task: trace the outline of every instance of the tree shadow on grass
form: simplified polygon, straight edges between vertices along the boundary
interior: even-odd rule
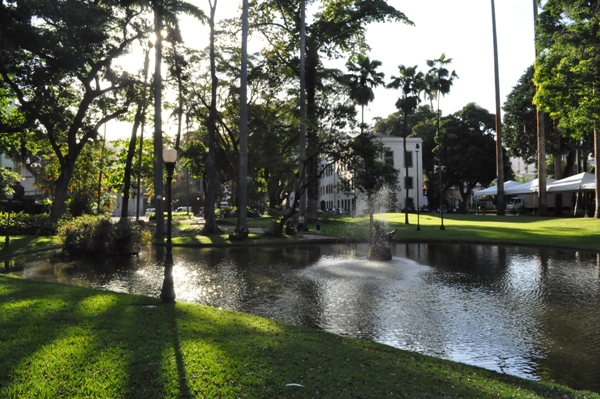
[[[521,397],[584,397],[564,388],[546,385],[455,363],[442,361],[378,344],[356,340],[234,312],[185,303],[161,304],[158,299],[0,277],[0,360],[0,397],[110,397],[133,398],[248,397],[256,398],[363,397],[509,397],[518,389]]]

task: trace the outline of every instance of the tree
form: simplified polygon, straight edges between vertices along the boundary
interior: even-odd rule
[[[536,106],[536,122],[537,144],[538,188],[539,215],[544,217],[547,213],[547,187],[546,182],[547,178],[546,159],[546,133],[545,112],[538,106]],[[537,26],[538,22],[538,12],[539,0],[533,0],[534,33],[535,47],[535,56],[538,57],[540,53],[540,48],[538,45],[537,34],[538,30]],[[536,85],[536,91],[538,89]]]
[[[247,231],[247,209],[248,197],[247,199],[248,185],[248,117],[247,94],[248,57],[247,50],[248,28],[248,0],[243,0],[242,13],[242,37],[241,50],[242,54],[241,59],[240,94],[240,146],[239,169],[239,194],[238,217],[237,227],[238,231]]]
[[[318,95],[322,87],[323,69],[321,56],[336,57],[345,52],[360,53],[368,49],[365,39],[366,26],[371,23],[378,22],[394,21],[412,24],[404,14],[387,4],[386,0],[344,1],[323,0],[321,9],[313,15],[312,22],[306,26],[306,104],[307,120],[307,159],[312,159],[314,163],[308,167],[307,173],[313,174],[306,177],[313,182],[307,191],[308,205],[308,217],[314,219],[316,215],[319,191],[317,175],[318,171],[318,154],[309,154],[308,150],[319,148],[319,118]],[[296,51],[302,26],[300,0],[267,0],[256,7],[251,24],[265,36],[271,47],[267,52],[275,60],[299,77],[300,74]]]
[[[503,150],[503,141],[501,117],[500,89],[499,80],[499,71],[498,52],[496,26],[495,7],[494,0],[491,0],[493,48],[494,60],[495,92],[495,97],[496,113],[495,117],[496,127],[496,164],[497,178],[498,182],[503,183],[505,179],[503,168],[504,159]],[[503,184],[498,185],[497,193],[496,214],[499,216],[505,216],[506,204]]]
[[[205,224],[202,231],[203,235],[218,234],[220,230],[217,225],[214,213],[218,178],[216,167],[216,143],[217,129],[216,125],[217,113],[217,93],[218,79],[216,75],[215,46],[215,15],[217,4],[217,0],[209,0],[210,12],[209,22],[210,30],[210,42],[209,47],[211,86],[211,98],[208,118],[206,125],[208,132],[208,155],[205,169],[205,173],[207,177],[207,186],[205,210]]]
[[[536,162],[538,155],[538,112],[533,102],[536,91],[536,87],[533,81],[534,69],[532,65],[526,71],[509,94],[503,108],[504,112],[503,122],[504,132],[504,143],[510,155],[517,157],[522,157],[527,164]],[[546,140],[545,147],[554,148],[550,153],[556,158],[562,158],[567,152],[567,160],[564,169],[557,170],[554,176],[559,179],[568,176],[573,168],[576,158],[576,154],[579,149],[589,149],[588,153],[592,150],[592,146],[588,144],[589,138],[585,134],[580,146],[579,142],[573,138],[563,129],[566,134],[562,134],[555,128],[557,123],[549,117],[543,118],[545,124],[544,133]],[[557,147],[551,144],[557,142],[561,142]]]
[[[350,89],[350,96],[357,104],[361,106],[361,133],[364,133],[364,107],[374,100],[374,95],[373,88],[384,84],[384,73],[376,71],[378,67],[382,65],[381,61],[375,60],[371,61],[367,55],[357,55],[346,62],[346,67],[350,73],[345,75],[345,79]]]
[[[425,89],[426,85],[425,77],[422,72],[417,71],[417,66],[407,67],[403,65],[398,65],[399,77],[392,76],[391,81],[387,87],[401,90],[401,95],[396,103],[396,107],[402,111],[403,115],[403,128],[402,132],[403,142],[403,148],[405,168],[405,176],[409,176],[408,171],[409,164],[407,158],[407,148],[406,139],[409,133],[407,126],[407,121],[408,115],[413,114],[416,110],[420,102],[420,98],[421,92]],[[406,188],[405,217],[405,224],[409,224],[408,214],[409,190]]]
[[[13,194],[15,184],[20,181],[21,177],[18,172],[13,172],[6,168],[0,168],[0,197],[4,197],[7,195]]]
[[[538,136],[537,127],[537,112],[536,108],[533,104],[533,98],[535,94],[536,88],[533,82],[533,66],[527,69],[507,97],[506,101],[503,108],[504,112],[503,120],[504,130],[504,142],[510,154],[515,157],[521,157],[527,163],[532,163],[536,161],[538,152],[537,145]]]
[[[370,219],[370,235],[373,230],[375,203],[377,196],[381,194],[381,190],[386,187],[395,192],[398,182],[398,170],[384,160],[385,148],[381,142],[375,139],[374,135],[369,133],[361,133],[352,140],[352,157],[346,165],[346,169],[350,171],[349,176],[352,176],[352,182],[347,182],[346,186],[355,188],[365,195],[369,211]]]
[[[162,73],[161,69],[163,57],[163,28],[166,28],[169,36],[174,42],[182,42],[181,35],[179,28],[178,14],[184,13],[196,17],[199,21],[204,21],[206,17],[203,11],[190,3],[180,0],[141,0],[141,3],[151,7],[154,14],[155,56],[154,89],[154,179],[155,191],[157,195],[162,195],[163,189],[163,182],[162,137],[163,133],[162,128]],[[164,212],[163,201],[157,201],[156,206],[156,230],[158,234],[164,233]]]
[[[495,161],[496,145],[494,138],[495,119],[493,114],[473,103],[469,103],[462,110],[442,119],[435,152],[445,160],[447,186],[453,186],[458,189],[462,200],[459,207],[461,212],[465,211],[466,204],[473,188],[478,184],[487,185],[496,178],[496,165]],[[510,163],[505,161],[504,169],[510,177]]]
[[[122,194],[123,196],[123,203],[121,215],[121,219],[128,218],[129,215],[128,210],[133,162],[135,154],[137,132],[140,125],[145,119],[145,115],[148,104],[147,91],[147,80],[149,69],[149,48],[144,49],[143,79],[144,83],[138,92],[137,107],[135,114],[125,163]],[[144,141],[140,140],[140,147]],[[139,213],[139,208],[137,212]]]
[[[17,2],[1,2],[0,9],[2,20],[0,27],[0,39],[3,45],[0,51],[0,86],[10,92],[20,112],[24,115],[27,127],[41,131],[50,144],[60,166],[60,174],[55,183],[54,191],[55,197],[50,214],[51,218],[60,218],[65,212],[69,185],[79,156],[83,150],[97,135],[100,126],[126,113],[131,101],[128,91],[135,81],[114,66],[113,61],[127,52],[130,44],[144,36],[143,21],[137,20],[137,11],[117,0],[97,2],[34,0],[26,0]]]
[[[558,122],[558,128],[568,130],[574,138],[580,138],[588,132],[594,132],[594,154],[597,160],[600,155],[600,141],[597,124],[600,117],[600,98],[597,94],[600,86],[600,38],[597,33],[600,27],[600,5],[596,2],[585,2],[574,0],[550,0],[544,4],[544,10],[538,20],[537,43],[542,50],[536,60],[534,80],[538,87],[534,102]],[[595,167],[596,193],[596,202],[595,217],[600,219],[600,171]]]
[[[459,76],[453,71],[451,72],[445,67],[452,62],[452,58],[446,58],[444,52],[438,59],[426,60],[427,64],[430,69],[425,77],[427,84],[425,92],[431,101],[434,99],[438,102],[436,107],[438,115],[440,115],[440,95],[444,96],[449,93],[454,81]],[[431,104],[432,110],[433,108],[433,104]]]

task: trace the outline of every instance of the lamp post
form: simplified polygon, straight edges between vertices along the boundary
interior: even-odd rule
[[[443,200],[442,179],[442,168],[441,162],[439,158],[435,157],[434,160],[438,162],[439,179],[440,197],[440,207],[441,221],[440,230],[445,230],[444,221]]]
[[[421,192],[421,187],[419,183],[419,151],[420,147],[419,144],[416,144],[416,158],[417,168],[416,181],[417,191],[416,195],[417,199],[417,221],[418,219],[417,227],[417,231],[420,231],[420,213],[419,196]]]
[[[163,159],[167,173],[166,201],[167,211],[167,233],[166,252],[164,262],[165,270],[163,284],[161,291],[160,298],[165,302],[175,302],[175,296],[172,272],[173,263],[172,250],[172,232],[171,228],[172,224],[172,186],[172,179],[175,165],[177,158],[177,151],[174,149],[165,149],[163,152]]]

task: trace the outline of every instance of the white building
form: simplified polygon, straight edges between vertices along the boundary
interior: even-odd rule
[[[408,209],[416,209],[417,205],[424,205],[423,198],[423,177],[422,158],[422,139],[414,137],[406,139],[407,148],[406,165],[405,164],[403,145],[403,138],[395,136],[383,135],[376,135],[386,149],[385,160],[393,165],[399,172],[399,182],[396,194],[397,202],[395,206],[397,211],[404,209],[406,204],[406,190],[408,190]],[[360,193],[346,193],[341,189],[339,184],[346,172],[339,165],[335,164],[329,166],[321,177],[319,191],[319,206],[321,210],[341,209],[349,212],[355,208],[357,194],[360,200]],[[407,176],[405,166],[409,167]],[[327,164],[323,160],[322,165]]]
[[[36,183],[36,179],[22,164],[18,162],[14,162],[8,155],[4,153],[0,153],[0,167],[8,169],[11,171],[19,173],[21,175],[21,179],[20,183],[24,188],[24,196],[30,198],[37,198],[41,197],[41,191]]]

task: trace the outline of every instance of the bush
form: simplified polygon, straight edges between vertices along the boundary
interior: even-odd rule
[[[98,256],[103,256],[115,254],[129,254],[137,251],[137,247],[141,244],[149,244],[151,240],[151,232],[141,224],[132,223],[129,219],[123,219],[114,224],[108,217],[85,215],[66,222],[60,226],[59,231],[64,249],[77,254],[82,254]]]
[[[39,215],[33,215],[22,212],[18,213],[8,213],[2,212],[0,215],[0,235],[5,235],[8,233],[12,235],[53,235],[57,234],[58,224],[55,220],[51,219],[47,214]]]
[[[268,227],[263,228],[263,231],[265,235],[274,236],[281,236],[283,233],[282,229],[280,225],[280,219],[272,219],[270,222]]]

